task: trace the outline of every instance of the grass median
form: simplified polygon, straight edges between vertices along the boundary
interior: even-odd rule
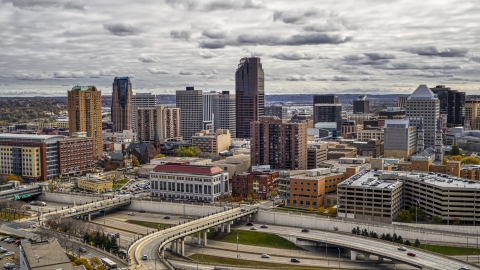
[[[272,234],[260,232],[250,231],[246,231],[238,230],[238,242],[239,244],[259,246],[264,247],[284,249],[299,250],[304,250],[293,243],[279,236]],[[237,243],[237,232],[233,231],[229,234],[219,233],[212,233],[209,237],[213,240],[221,241],[231,243]]]
[[[480,253],[480,249],[473,248],[459,247],[446,246],[430,245],[421,244],[418,248],[424,249],[430,251],[449,256],[460,256],[465,255],[463,256],[470,255],[479,255]]]
[[[229,258],[211,255],[194,254],[188,257],[196,262],[198,257],[199,262],[207,264],[218,265],[220,262],[222,265],[250,267],[255,268],[273,268],[293,270],[321,270],[332,269],[331,267],[327,268],[323,267],[311,267],[298,265],[291,265],[279,263],[275,263],[245,260],[241,259]]]

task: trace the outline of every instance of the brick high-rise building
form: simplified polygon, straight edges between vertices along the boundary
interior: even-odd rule
[[[236,106],[236,123],[237,133],[236,131],[237,138],[250,138],[250,123],[254,121],[258,121],[260,116],[264,115],[265,100],[264,83],[264,73],[260,59],[257,57],[246,57],[241,59],[235,74]]]
[[[191,137],[203,129],[203,99],[202,90],[194,90],[194,87],[186,87],[186,90],[176,90],[176,107],[180,109],[180,131],[182,136],[184,140],[191,140]]]
[[[129,77],[115,77],[113,84],[112,102],[111,109],[111,119],[113,123],[112,131],[114,132],[132,129],[132,85]]]
[[[135,132],[137,128],[137,120],[136,122],[137,116],[137,109],[140,108],[152,108],[156,106],[156,96],[150,93],[138,93],[132,96],[132,127]]]
[[[100,159],[103,153],[102,134],[102,105],[101,92],[94,86],[74,86],[71,91],[68,91],[68,108],[69,130],[70,137],[73,133],[80,132],[87,132],[87,137],[91,137],[93,141],[93,151],[95,159]]]
[[[181,140],[180,129],[180,109],[176,108],[168,108],[164,106],[156,106],[152,108],[137,108],[137,136],[139,141],[146,142],[155,142],[156,139],[161,143],[171,139]]]
[[[277,117],[260,117],[260,121],[255,121],[251,123],[251,148],[250,152],[252,165],[270,165],[271,169],[279,169],[302,170],[307,169],[307,137],[308,121],[295,122],[282,120]]]

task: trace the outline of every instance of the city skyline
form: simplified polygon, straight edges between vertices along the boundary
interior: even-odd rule
[[[406,1],[357,1],[348,5],[334,1],[301,1],[293,3],[286,1],[199,1],[187,0],[133,3],[123,4],[117,1],[94,3],[86,1],[22,1],[2,0],[0,4],[0,22],[7,27],[0,28],[0,45],[3,49],[0,58],[0,96],[33,96],[46,94],[60,96],[75,85],[94,85],[105,93],[109,92],[112,78],[119,76],[129,76],[135,83],[135,92],[151,92],[155,94],[171,94],[187,85],[208,91],[231,91],[235,90],[234,75],[239,58],[253,56],[261,57],[265,72],[265,94],[361,93],[366,94],[410,93],[421,83],[431,87],[442,84],[469,94],[477,94],[480,86],[476,73],[480,63],[480,50],[474,46],[478,43],[477,15],[480,10],[480,2],[474,0],[434,2]],[[158,14],[170,14],[164,18]]]

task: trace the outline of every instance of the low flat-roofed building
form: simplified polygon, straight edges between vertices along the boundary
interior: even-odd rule
[[[274,195],[271,192],[275,191],[278,186],[279,172],[265,171],[254,171],[256,172],[236,174],[232,176],[232,194],[236,197],[241,197],[246,198],[250,195],[257,195],[259,200],[260,199],[264,200]]]
[[[216,155],[223,151],[228,150],[231,144],[231,137],[229,129],[218,129],[214,132],[207,130],[203,130],[195,134],[192,138],[192,146],[198,146],[203,153],[210,153]]]
[[[349,147],[348,145],[344,144],[338,144],[334,146],[336,147],[330,146],[328,147],[327,158],[327,160],[334,159],[338,159],[343,157],[347,157],[352,158],[356,156],[357,149],[354,147]]]
[[[251,164],[250,159],[250,155],[240,154],[242,155],[235,155],[227,157],[224,159],[212,162],[212,164],[221,168],[229,174],[230,178],[236,173],[239,174],[246,172],[249,170]]]
[[[337,195],[338,199],[337,216],[340,218],[346,218],[385,222],[391,222],[396,219],[398,212],[403,208],[402,193],[402,188],[403,182],[396,179],[386,179],[380,178],[381,173],[373,172],[368,172],[364,170],[354,175],[338,185]]]
[[[186,162],[180,163],[169,163],[161,165],[157,165],[150,173],[151,191],[151,196],[165,198],[192,199],[206,201],[218,201],[226,195],[230,193],[229,186],[229,175],[217,166],[205,165],[191,165]]]
[[[72,270],[76,269],[72,264],[57,240],[52,240],[37,242],[34,243],[30,242],[24,242],[19,246],[20,252],[20,269],[25,270],[52,270],[57,269],[68,270]]]
[[[212,159],[195,157],[175,157],[167,156],[160,158],[152,159],[150,162],[151,165],[161,165],[174,162],[178,162],[182,163],[183,162],[187,162],[191,165],[207,165],[211,163],[212,163]]]
[[[113,188],[113,184],[112,181],[111,181],[104,179],[93,177],[85,177],[87,178],[82,178],[78,179],[77,186],[82,189],[90,191],[99,193],[103,193],[107,191],[108,190]]]
[[[357,131],[356,136],[357,134],[357,140],[367,142],[373,139],[375,139],[383,141],[384,139],[384,129],[379,127],[378,129],[365,129]]]

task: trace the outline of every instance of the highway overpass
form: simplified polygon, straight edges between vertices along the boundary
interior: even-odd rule
[[[6,199],[10,198],[15,200],[19,200],[28,199],[32,197],[40,195],[42,192],[42,187],[40,186],[31,186],[33,187],[29,187],[18,189],[13,189],[0,192],[0,199]]]
[[[164,262],[169,269],[174,269],[172,265],[164,259],[164,252],[168,243],[173,243],[171,247],[175,247],[175,251],[181,255],[184,255],[184,247],[186,236],[193,236],[195,232],[199,234],[197,238],[199,242],[203,241],[203,245],[207,245],[207,233],[210,228],[220,226],[222,230],[230,231],[230,226],[233,221],[239,218],[246,217],[248,221],[253,214],[257,212],[258,208],[236,208],[211,215],[176,226],[150,234],[138,240],[131,245],[128,250],[130,269],[154,269],[154,263],[156,264],[156,258],[160,255],[160,260]],[[142,255],[146,255],[150,258],[155,262],[142,260]]]

